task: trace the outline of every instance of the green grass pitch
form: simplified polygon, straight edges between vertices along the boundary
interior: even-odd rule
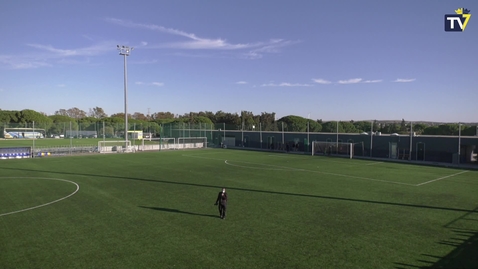
[[[478,172],[373,161],[220,149],[199,150],[36,158],[24,160],[0,160],[0,268],[419,268],[428,266],[470,268],[477,266],[478,230]],[[222,221],[213,203],[222,186],[227,188],[229,199],[227,218]]]

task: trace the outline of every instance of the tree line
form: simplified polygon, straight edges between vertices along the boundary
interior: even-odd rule
[[[276,131],[299,132],[329,132],[350,133],[379,132],[386,134],[410,134],[410,129],[418,135],[459,135],[459,124],[453,123],[435,125],[428,123],[415,123],[411,126],[403,118],[401,122],[359,121],[338,121],[338,127],[336,121],[313,120],[298,116],[290,115],[276,120],[276,114],[265,112],[258,114],[248,111],[242,111],[238,113],[230,113],[222,111],[213,112],[209,111],[187,113],[180,115],[169,112],[156,112],[150,115],[145,115],[139,112],[128,114],[128,121],[130,125],[138,126],[138,130],[142,129],[146,131],[159,132],[161,124],[206,124],[215,125],[215,128],[221,128],[221,124],[228,130],[249,130]],[[102,129],[103,123],[110,133],[114,127],[124,123],[124,113],[116,113],[108,116],[102,108],[96,107],[91,109],[87,112],[75,107],[67,109],[58,109],[54,114],[49,116],[44,113],[27,109],[19,111],[12,111],[0,110],[0,122],[6,124],[15,124],[26,127],[30,123],[34,122],[40,124],[51,133],[61,133],[65,131],[65,123],[71,122],[72,128],[85,130],[94,126],[96,131]],[[477,129],[476,125],[464,123],[461,127],[461,135],[466,136],[476,135]]]

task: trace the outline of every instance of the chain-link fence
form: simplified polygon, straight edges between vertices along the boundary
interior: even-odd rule
[[[276,122],[269,124],[255,124],[247,123],[228,124],[194,123],[176,122],[163,124],[151,123],[133,123],[128,124],[128,138],[133,140],[132,146],[141,142],[134,141],[146,138],[173,138],[177,141],[181,138],[205,138],[208,148],[221,147],[249,148],[262,150],[300,152],[306,154],[311,154],[311,141],[317,141],[361,144],[361,149],[354,152],[357,156],[398,159],[438,162],[477,163],[478,137],[459,133],[458,136],[421,135],[416,137],[414,133],[407,135],[383,135],[379,132],[348,133],[340,132],[319,132],[309,127],[288,125],[283,122]],[[1,138],[8,139],[59,138],[78,139],[87,138],[120,140],[125,139],[125,125],[121,122],[108,121],[88,122],[79,120],[79,121],[52,123],[2,123],[3,130],[0,134]],[[95,152],[94,145],[79,150],[83,152]],[[64,146],[70,148],[74,146],[71,141]],[[71,152],[71,150],[62,149],[61,152]]]

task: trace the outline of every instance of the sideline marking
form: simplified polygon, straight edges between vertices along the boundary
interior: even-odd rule
[[[0,217],[13,214],[35,209],[53,204],[54,203],[61,201],[70,197],[77,193],[81,187],[75,182],[63,179],[54,178],[34,177],[0,177],[0,179],[16,179],[14,178],[21,179],[44,179],[62,181],[74,184],[77,188],[74,192],[62,198],[47,203],[32,207],[24,209],[6,213],[0,214]]]
[[[434,182],[440,180],[456,176],[464,173],[469,172],[469,170],[464,170],[466,171],[463,171],[450,175],[435,179],[425,182],[418,184],[415,186],[419,186]]]

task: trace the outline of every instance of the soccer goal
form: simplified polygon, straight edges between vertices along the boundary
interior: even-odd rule
[[[207,148],[207,137],[179,137],[177,141],[178,141],[176,147],[178,149],[192,149],[203,148]]]
[[[355,146],[361,145],[361,143],[350,143],[338,142],[340,143],[335,142],[331,142],[327,141],[328,142],[320,141],[313,141],[312,144],[312,155],[332,155],[337,156],[335,155],[351,158],[353,158],[355,149],[354,151]]]
[[[163,150],[168,149],[175,149],[176,147],[175,138],[147,138],[142,140],[142,143],[138,150],[143,151]]]
[[[131,146],[131,141],[99,141],[98,144],[98,152],[101,153],[118,153],[129,152],[133,152],[137,149]]]

